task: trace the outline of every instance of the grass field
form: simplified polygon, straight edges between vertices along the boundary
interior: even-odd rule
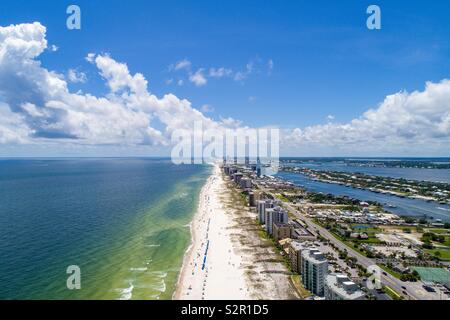
[[[425,230],[428,232],[430,232],[438,234],[445,234],[450,233],[450,230],[448,229],[441,229],[429,228]]]
[[[436,252],[438,252],[441,254],[438,256],[440,260],[449,261],[450,261],[450,248],[446,248],[448,249],[430,249],[424,250],[428,253],[434,256],[436,256]]]

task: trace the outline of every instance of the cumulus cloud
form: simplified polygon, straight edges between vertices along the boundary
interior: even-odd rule
[[[247,63],[244,71],[240,71],[235,74],[234,76],[234,80],[237,81],[241,82],[244,80],[253,72],[254,68],[254,63],[252,60],[251,62]]]
[[[181,70],[190,70],[191,66],[191,62],[189,61],[190,60],[184,59],[178,62],[174,65],[169,68],[176,71]]]
[[[210,68],[209,71],[209,76],[215,78],[219,78],[228,77],[232,76],[233,72],[231,69],[230,69],[222,67],[218,68]]]
[[[434,152],[448,153],[450,145],[450,80],[443,80],[437,83],[427,82],[424,91],[415,91],[410,93],[403,91],[387,96],[383,102],[376,108],[368,110],[362,116],[347,123],[331,123],[295,129],[289,132],[285,137],[286,144],[295,145],[299,150],[303,147],[336,147],[344,150],[356,152],[360,150],[382,153],[386,151],[403,153],[407,149],[416,153],[434,148]]]
[[[13,113],[6,104],[0,102],[0,144],[16,144],[25,143],[29,128],[24,124],[23,117],[19,114]]]
[[[69,69],[67,75],[68,80],[73,83],[84,83],[87,81],[87,77],[86,74],[75,69]]]
[[[204,113],[207,113],[214,112],[214,108],[210,105],[209,104],[205,104],[201,107],[201,111]]]
[[[1,117],[0,124],[0,143],[32,143],[52,141],[99,145],[113,144],[124,145],[169,145],[171,134],[175,129],[191,129],[195,121],[201,121],[205,128],[220,128],[223,124],[213,121],[191,106],[190,102],[169,94],[161,98],[149,93],[147,79],[140,73],[132,74],[126,64],[118,62],[106,54],[99,55],[92,53],[87,55],[86,60],[94,64],[109,88],[109,93],[99,98],[93,95],[70,92],[63,76],[52,71],[45,69],[37,59],[47,47],[46,28],[39,23],[0,27],[0,98],[3,102],[0,106]],[[201,84],[201,79],[195,80]]]
[[[233,69],[224,67],[213,67],[207,68],[201,67],[194,73],[192,70],[192,64],[190,60],[185,59],[169,66],[169,71],[176,72],[181,70],[185,71],[188,80],[199,87],[206,85],[209,79],[216,79],[227,78],[232,79],[237,82],[243,83],[252,73],[261,73],[262,68],[265,67],[262,60],[259,57],[251,60],[246,64],[244,69],[235,72]],[[273,60],[267,60],[267,74],[270,75],[274,65]]]
[[[192,130],[195,122],[202,122],[204,129],[245,128],[241,121],[231,118],[224,118],[219,121],[206,117],[202,112],[194,108],[189,101],[170,94],[159,97],[149,92],[147,79],[140,73],[132,73],[126,64],[117,61],[107,54],[88,54],[86,60],[93,64],[105,82],[109,92],[102,96],[70,91],[64,76],[43,67],[38,58],[48,47],[45,27],[38,22],[0,27],[0,144],[73,143],[84,145],[103,145],[138,146],[142,145],[169,146],[172,132],[177,129]],[[415,151],[419,154],[447,154],[450,146],[450,80],[443,80],[436,83],[428,82],[422,91],[407,92],[403,91],[388,96],[376,107],[365,112],[362,116],[347,123],[335,123],[330,117],[326,124],[286,130],[282,131],[282,149],[288,153],[301,154],[308,150],[316,152],[327,150],[349,154],[370,152],[374,154],[402,154]],[[192,81],[197,85],[204,85],[207,81],[204,69],[198,69],[192,76]],[[243,75],[252,73],[255,66],[249,62]],[[214,69],[213,74],[226,74],[225,70]],[[205,113],[211,110],[205,106],[200,108]]]
[[[199,69],[194,73],[189,76],[189,80],[197,86],[200,87],[206,85],[207,81],[207,80],[204,74],[204,70],[203,69]]]

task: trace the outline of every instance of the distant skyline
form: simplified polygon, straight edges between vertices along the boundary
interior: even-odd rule
[[[450,4],[446,2],[406,1],[283,1],[129,1],[76,1],[82,12],[82,30],[66,29],[66,1],[41,1],[37,2],[3,0],[0,7],[0,156],[169,156],[171,147],[170,136],[174,129],[192,127],[193,121],[203,121],[207,128],[241,128],[278,127],[282,130],[281,156],[450,156],[450,81],[449,12]],[[382,30],[368,30],[366,8],[371,4],[379,4],[382,14]]]

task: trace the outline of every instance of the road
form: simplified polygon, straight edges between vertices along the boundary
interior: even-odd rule
[[[282,205],[295,215],[298,218],[305,222],[311,230],[315,230],[316,233],[319,232],[321,236],[328,240],[341,250],[345,250],[348,252],[348,256],[356,258],[357,262],[361,265],[366,268],[372,265],[376,265],[375,261],[359,253],[339,240],[326,229],[317,224],[303,214],[289,203],[283,201]],[[416,300],[422,300],[427,298],[420,292],[418,292],[417,288],[407,282],[403,282],[388,273],[382,273],[381,278],[381,283],[390,287],[407,299]],[[267,194],[269,194],[276,198],[274,194],[263,187],[259,186],[259,188]],[[406,295],[402,292],[404,291],[408,294]],[[404,286],[406,290],[403,289]]]
[[[304,215],[291,205],[287,203],[283,203],[287,208],[299,218],[303,220],[308,226],[310,228],[320,233],[320,235],[328,240],[341,250],[345,250],[348,252],[348,256],[356,258],[358,263],[364,267],[364,268],[368,268],[369,266],[376,265],[375,261],[361,254],[345,244],[339,240],[334,236],[326,229],[320,226]],[[382,272],[381,276],[381,280],[382,284],[387,285],[406,298],[411,298],[415,300],[420,300],[420,296],[417,296],[416,292],[414,292],[412,286],[408,292],[408,283],[403,282],[388,273],[384,274]],[[405,290],[401,287],[405,287],[408,294],[407,296],[401,293]]]

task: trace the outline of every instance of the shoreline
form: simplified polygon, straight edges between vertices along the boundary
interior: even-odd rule
[[[202,205],[202,200],[206,191],[206,188],[210,180],[214,174],[213,171],[201,188],[197,208],[193,216],[192,221],[188,224],[191,238],[190,243],[184,253],[182,265],[178,275],[174,291],[172,295],[172,300],[180,300],[180,288],[185,277],[185,273],[187,272],[187,264],[190,259],[193,252],[194,246],[196,242],[196,235],[194,231],[194,227],[193,226],[195,222],[200,214],[200,209]]]
[[[223,205],[219,197],[225,191],[224,184],[218,165],[214,165],[212,173],[201,190],[198,208],[190,224],[191,242],[185,253],[174,293],[171,299],[176,300],[187,299],[191,300],[250,299],[250,289],[247,284],[242,266],[242,257],[236,253],[229,228],[232,222],[231,216],[224,210]]]

